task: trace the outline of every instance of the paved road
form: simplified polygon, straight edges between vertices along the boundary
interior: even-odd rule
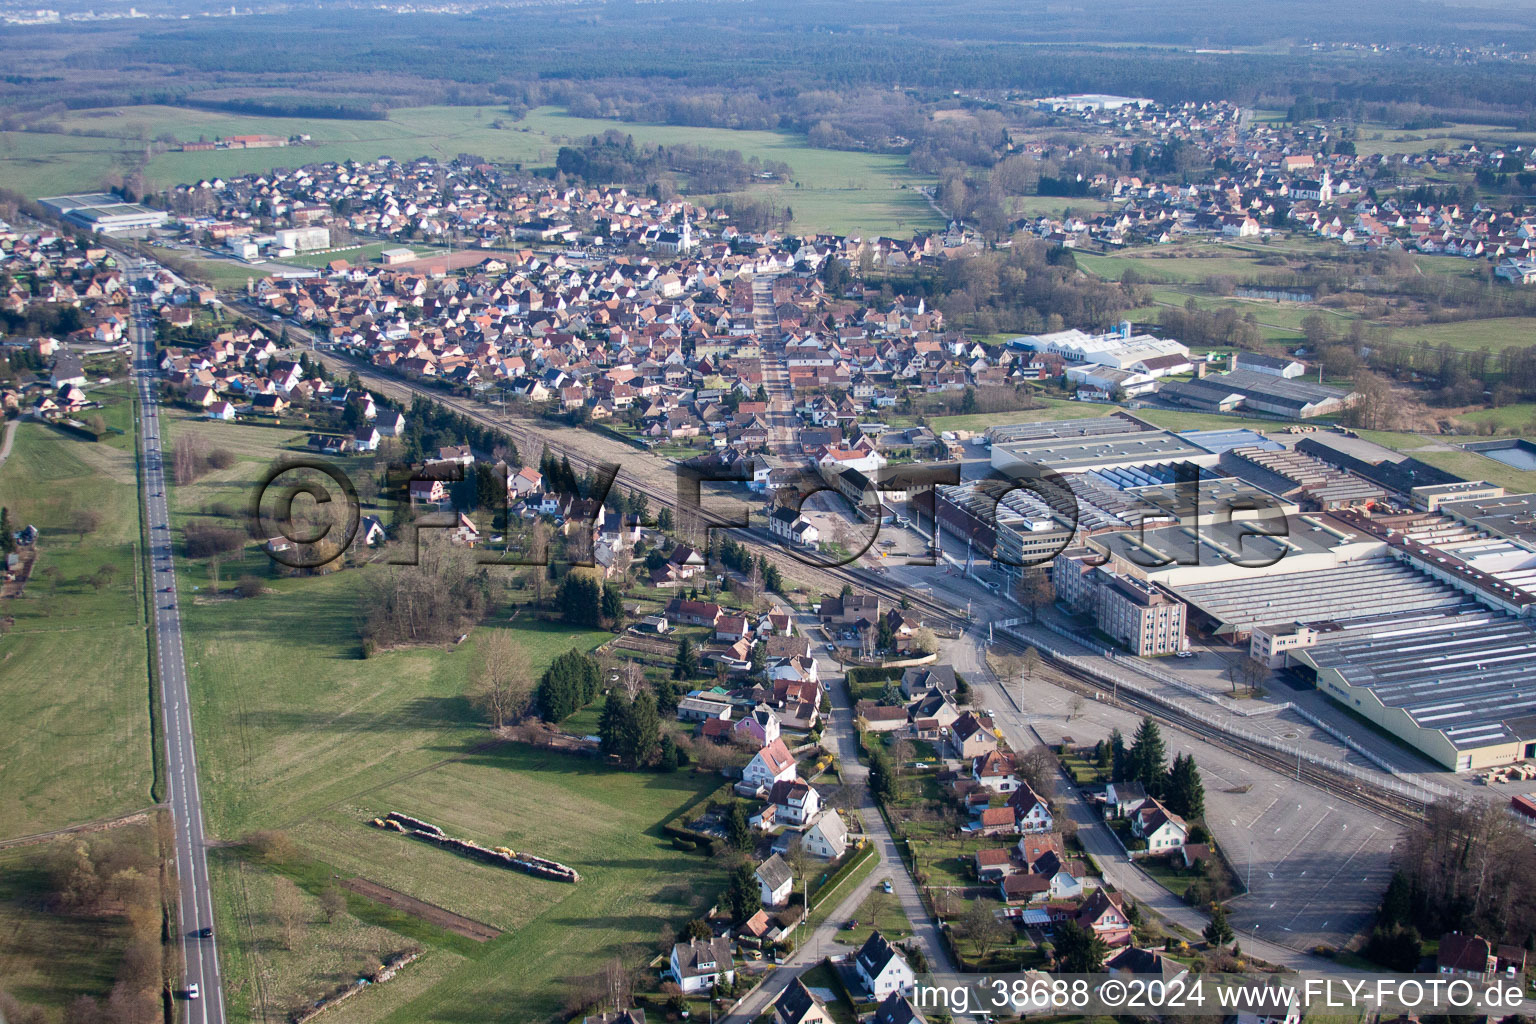
[[[894,841],[868,790],[868,769],[858,758],[852,699],[839,665],[820,652],[814,654],[833,706],[823,737],[823,745],[831,743],[844,783],[861,787],[865,797],[857,812],[864,831],[881,861],[870,877],[876,885],[889,877],[895,893],[914,931],[914,939],[927,957],[931,971],[953,974],[956,969],[940,936],[938,927],[923,905],[916,885],[907,871]],[[794,954],[770,975],[728,1020],[753,1021],[785,988],[791,980],[829,954],[849,952],[851,948],[835,943],[833,936],[869,893],[873,885],[866,883],[856,887],[811,935],[801,935]],[[795,615],[798,632],[812,640],[813,650],[820,632],[816,616],[802,612]]]
[[[211,931],[206,938],[198,934],[202,928],[212,929],[214,921],[203,830],[203,821],[170,535],[155,370],[153,363],[151,313],[144,299],[134,298],[131,334],[134,345],[135,376],[141,402],[142,476],[150,534],[153,617],[159,666],[166,752],[168,801],[174,819],[177,875],[180,889],[178,926],[184,958],[183,992],[196,985],[200,998],[186,1001],[186,1020],[194,1024],[224,1024],[225,1014],[216,943]]]

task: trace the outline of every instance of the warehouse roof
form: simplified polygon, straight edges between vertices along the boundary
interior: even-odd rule
[[[1443,503],[1440,507],[1441,512],[1478,526],[1498,536],[1529,542],[1536,542],[1536,494],[1515,494],[1497,498],[1477,499]]]
[[[1380,612],[1403,613],[1459,606],[1468,599],[1459,591],[1392,558],[1383,555],[1311,571],[1284,573],[1282,561],[1279,573],[1172,587],[1179,597],[1221,623],[1220,631],[1245,632],[1255,627],[1276,623],[1350,619]]]
[[[1154,431],[1159,429],[1128,414],[1118,412],[1109,416],[1067,420],[993,426],[986,431],[986,437],[995,444],[1033,440],[1081,437],[1099,434],[1114,434],[1135,431]]]
[[[1170,383],[1162,388],[1158,394],[1176,398],[1189,397],[1214,402],[1226,395],[1237,395],[1257,398],[1264,402],[1301,411],[1326,402],[1346,399],[1347,392],[1298,379],[1292,379],[1257,371],[1237,369],[1223,374]]]
[[[1415,623],[1401,630],[1387,626],[1370,636],[1300,652],[1319,669],[1333,669],[1351,686],[1367,688],[1384,706],[1403,710],[1418,727],[1440,731],[1458,749],[1476,748],[1513,740],[1536,740],[1536,675],[1528,668],[1536,658],[1536,628],[1524,620],[1492,612],[1469,612],[1464,615],[1429,624]]]
[[[1382,542],[1362,532],[1347,529],[1329,515],[1289,515],[1258,513],[1248,518],[1212,522],[1200,526],[1184,525],[1145,530],[1144,534],[1125,532],[1092,537],[1089,543],[1134,566],[1141,567],[1150,578],[1165,569],[1171,571],[1234,566],[1237,571],[1226,574],[1247,587],[1266,576],[1294,573],[1318,562],[1314,558],[1302,563],[1290,560],[1297,556],[1331,555],[1340,561],[1379,552]]]
[[[1109,466],[1143,464],[1196,459],[1214,461],[1212,454],[1170,432],[1139,430],[1119,433],[1000,443],[994,442],[992,463],[995,468],[1006,471],[1010,466],[1022,463],[1062,472],[1083,471]]]

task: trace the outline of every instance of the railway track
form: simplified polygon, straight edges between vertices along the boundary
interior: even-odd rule
[[[334,353],[316,353],[329,368],[357,372],[361,380],[371,389],[400,401],[419,395],[486,426],[507,434],[516,444],[526,460],[545,447],[569,458],[576,469],[595,470],[603,461],[569,445],[570,428],[561,431],[509,416],[495,417],[478,402],[384,374],[366,362]],[[963,628],[965,620],[943,604],[880,580],[878,573],[848,566],[830,567],[811,565],[797,559],[785,573],[827,593],[839,592],[844,582],[897,604],[905,597],[909,606],[935,619],[934,625]],[[624,447],[629,458],[617,461],[621,468],[613,486],[644,494],[652,501],[674,506],[678,499],[676,488],[664,486],[638,469],[642,459],[655,462],[654,458]],[[745,543],[761,552],[783,554],[782,546],[748,535]],[[607,444],[622,445],[619,441],[607,442],[584,430],[578,436]]]
[[[1295,762],[1265,747],[1214,731],[1175,705],[1123,690],[1115,696],[1115,704],[1133,708],[1170,726],[1272,770],[1312,784],[1396,822],[1409,826],[1422,819],[1424,804],[1405,803],[1403,797],[1374,790],[1367,783],[1317,766],[1303,758]],[[320,359],[356,371],[369,387],[398,400],[420,395],[511,437],[525,454],[546,447],[567,457],[581,470],[595,469],[603,460],[571,448],[564,433],[510,416],[496,417],[475,401],[383,374],[369,363],[325,352]],[[897,604],[904,599],[939,626],[963,628],[968,622],[947,606],[883,580],[870,570],[848,566],[813,566],[798,560],[786,574],[826,593],[837,592],[844,582]],[[676,488],[664,486],[639,471],[638,453],[628,451],[629,458],[618,460],[621,468],[614,484],[641,493],[654,501],[669,505],[677,503]],[[1074,691],[1102,700],[1103,688],[1095,679],[1047,652],[1042,652]],[[778,554],[784,549],[748,533],[744,540],[749,547]],[[583,439],[596,436],[583,431]]]

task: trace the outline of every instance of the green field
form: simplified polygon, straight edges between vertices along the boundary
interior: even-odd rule
[[[570,978],[594,972],[610,957],[650,958],[664,925],[676,929],[702,909],[722,882],[721,867],[674,848],[660,827],[684,806],[719,787],[716,775],[623,773],[587,759],[493,740],[464,695],[480,637],[489,629],[512,628],[535,673],[570,647],[587,651],[612,635],[519,617],[516,625],[481,626],[460,646],[389,651],[361,658],[357,621],[368,575],[388,570],[373,565],[320,577],[267,579],[271,592],[250,599],[196,597],[185,605],[186,646],[209,833],[223,841],[274,828],[287,832],[303,853],[345,877],[360,876],[506,932],[489,943],[425,941],[428,955],[387,986],[363,994],[337,1011],[338,1016],[408,1021],[496,1019],[517,1005],[519,1021],[560,1018]],[[270,872],[235,857],[220,857],[213,876],[231,1014],[237,1020],[275,1021],[335,980],[347,961],[420,940],[419,928],[392,938],[359,921],[314,922],[293,950],[273,948]],[[173,531],[220,502],[243,509],[252,484],[281,447],[303,438],[286,430],[178,418],[168,424],[173,444],[193,434],[236,455],[235,464],[173,491]],[[410,813],[489,845],[507,845],[570,863],[584,876],[577,886],[544,881],[474,862],[366,824],[391,809]],[[268,573],[253,545],[223,570],[226,589],[237,572]],[[183,582],[207,589],[207,567],[182,562]]]
[[[1201,246],[1182,246],[1177,249],[1155,248],[1117,255],[1074,254],[1077,264],[1082,268],[1107,279],[1119,280],[1126,270],[1133,269],[1147,281],[1181,284],[1196,283],[1216,275],[1230,275],[1239,279],[1260,278],[1281,269],[1259,265],[1259,254],[1247,255],[1242,251],[1213,243]]]
[[[1505,127],[1468,123],[1453,123],[1441,128],[1418,130],[1406,130],[1397,125],[1369,122],[1360,125],[1355,137],[1356,150],[1362,156],[1381,153],[1391,155],[1421,153],[1437,143],[1443,143],[1447,149],[1456,149],[1469,142],[1475,142],[1484,147],[1513,147],[1519,145],[1529,146],[1536,142],[1536,136]]]
[[[802,137],[788,133],[623,123],[571,117],[551,107],[535,109],[519,122],[498,107],[434,107],[399,109],[382,121],[251,117],[159,106],[75,110],[45,120],[36,131],[0,133],[0,180],[32,197],[100,187],[106,175],[132,168],[143,160],[146,142],[168,133],[183,141],[245,133],[310,134],[311,144],[296,148],[157,153],[144,168],[152,187],[325,161],[370,160],[385,154],[402,160],[427,155],[448,161],[463,151],[532,168],[552,167],[561,144],[613,128],[633,135],[637,141],[741,150],[744,156],[787,162],[793,170],[793,183],[754,188],[752,192],[793,208],[796,229],[910,235],[913,231],[941,226],[939,217],[915,187],[934,182],[907,170],[903,156],[811,149]]]
[[[0,640],[0,699],[8,726],[0,740],[0,765],[7,783],[0,795],[0,838],[35,833],[142,808],[153,802],[147,647],[141,597],[138,500],[133,453],[113,444],[81,441],[40,423],[19,423],[12,453],[0,472],[0,504],[6,505],[17,528],[30,522],[41,531],[38,561],[23,597],[0,604],[0,614],[14,616],[13,628]],[[96,512],[98,527],[81,537],[74,530],[80,512]],[[105,565],[113,569],[112,579],[99,590],[87,580]]]
[[[1506,317],[1396,328],[1391,332],[1394,342],[1416,344],[1425,343],[1437,348],[1444,344],[1459,349],[1498,351],[1508,348],[1536,345],[1536,318],[1518,317]]]

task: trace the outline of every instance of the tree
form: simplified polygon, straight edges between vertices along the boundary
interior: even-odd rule
[[[624,615],[623,592],[616,584],[608,583],[602,588],[601,607],[601,618],[616,628],[622,625]]]
[[[968,903],[962,922],[965,936],[976,945],[978,958],[985,958],[988,952],[1007,938],[1007,932],[997,917],[992,902],[985,900],[974,900]]]
[[[1123,736],[1118,728],[1113,728],[1109,743],[1111,762],[1111,782],[1118,782],[1128,781],[1134,777],[1131,755],[1125,744]]]
[[[277,876],[274,882],[272,909],[273,916],[277,923],[284,947],[292,950],[302,936],[307,920],[307,915],[302,895],[296,884],[285,876]]]
[[[1171,811],[1190,820],[1201,820],[1204,815],[1204,799],[1203,784],[1199,776],[1193,755],[1175,755],[1165,786],[1165,802]]]
[[[1024,570],[1017,582],[1015,592],[1019,600],[1031,612],[1031,621],[1038,621],[1039,611],[1055,601],[1054,587],[1047,571],[1039,567],[1031,567]]]
[[[1237,675],[1246,687],[1252,690],[1256,690],[1269,680],[1271,673],[1269,665],[1258,659],[1251,657],[1246,657],[1237,664]],[[1236,691],[1236,680],[1234,680],[1234,694]]]
[[[1062,973],[1085,974],[1098,972],[1108,951],[1106,944],[1092,931],[1083,928],[1074,921],[1068,920],[1055,925],[1053,935],[1059,969]]]
[[[923,626],[913,631],[910,642],[912,648],[924,655],[936,655],[939,651],[939,642],[936,635],[930,628]]]
[[[10,515],[7,507],[0,507],[0,554],[8,554],[14,552],[16,548],[14,533],[10,520]]]
[[[604,590],[593,570],[576,569],[569,572],[562,578],[557,590],[557,602],[560,607],[563,621],[570,625],[591,628],[598,627],[602,621],[604,606]],[[620,612],[622,615],[622,602],[620,598]]]
[[[600,680],[600,669],[596,662],[579,651],[573,649],[556,658],[541,679],[535,695],[536,702],[542,717],[548,722],[559,722],[595,698]]]
[[[1033,647],[1026,647],[1020,657],[1021,670],[1026,678],[1032,679],[1040,664],[1041,657],[1038,651]]]
[[[732,800],[727,817],[726,827],[727,835],[733,847],[739,850],[750,850],[754,844],[751,827],[742,801]]]
[[[1133,739],[1130,755],[1131,777],[1142,784],[1149,795],[1157,796],[1162,793],[1165,774],[1166,749],[1157,724],[1149,717],[1143,719]]]
[[[660,720],[654,696],[650,693],[643,691],[630,706],[628,716],[622,727],[622,746],[621,759],[631,766],[638,767],[649,764],[655,755],[660,738]]]
[[[327,923],[334,921],[336,917],[345,912],[347,908],[347,904],[345,892],[340,885],[333,883],[326,886],[319,895],[320,904]]]
[[[82,540],[86,534],[95,532],[100,526],[103,520],[102,514],[98,511],[93,509],[78,509],[71,515],[71,528],[77,533],[77,537]]]
[[[749,863],[741,863],[733,870],[725,898],[725,903],[735,921],[744,921],[758,911],[761,907],[761,897],[754,870]]]
[[[673,679],[678,680],[685,680],[693,678],[698,674],[698,659],[693,647],[691,639],[685,636],[681,639],[673,668]]]
[[[493,629],[478,644],[479,660],[471,680],[470,699],[472,704],[489,717],[492,728],[499,729],[522,716],[527,710],[533,690],[531,670],[525,649],[513,641],[511,630]]]
[[[601,753],[622,757],[625,734],[631,714],[632,704],[618,688],[609,691],[599,719],[598,732]]]
[[[1211,903],[1211,920],[1203,931],[1204,938],[1211,946],[1219,948],[1232,941],[1234,936],[1223,907],[1218,903]]]
[[[679,751],[676,743],[671,735],[667,735],[662,738],[657,769],[665,773],[675,772],[679,766]]]

